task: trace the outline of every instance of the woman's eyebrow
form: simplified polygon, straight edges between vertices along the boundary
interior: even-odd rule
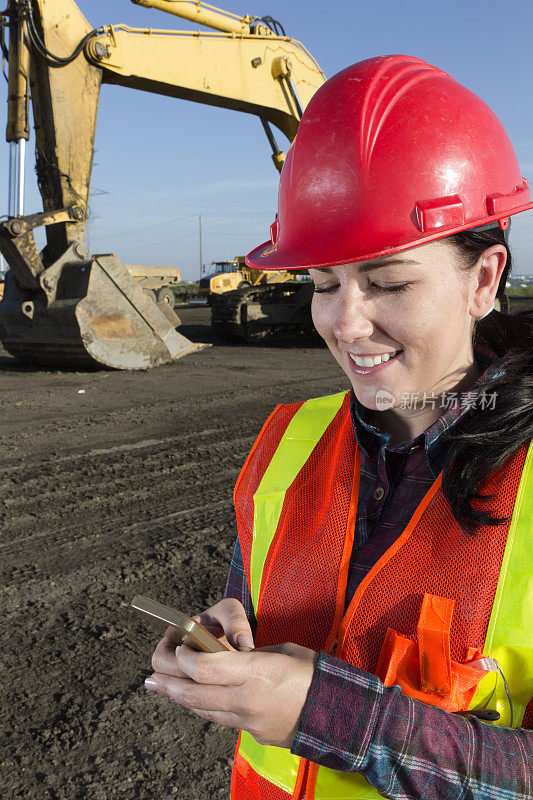
[[[377,268],[400,264],[419,264],[421,263],[413,259],[403,258],[385,258],[375,262],[370,261],[359,266],[359,272],[367,272]],[[325,273],[332,273],[332,267],[316,267],[317,271]]]

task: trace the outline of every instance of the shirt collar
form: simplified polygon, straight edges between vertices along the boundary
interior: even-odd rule
[[[474,405],[485,372],[493,364],[497,357],[495,352],[485,346],[475,344],[474,357],[481,374],[469,390],[462,394],[456,395],[457,401],[446,408],[441,416],[424,431],[411,440],[391,445],[391,435],[368,421],[368,410],[357,399],[352,389],[350,395],[350,409],[356,440],[367,456],[380,451],[399,453],[407,453],[417,447],[424,447],[429,467],[435,476],[441,471],[445,457],[444,448],[436,446],[442,443],[443,434],[454,426],[469,413]],[[436,395],[436,403],[441,402],[441,397]],[[447,399],[453,397],[452,393],[447,393]]]

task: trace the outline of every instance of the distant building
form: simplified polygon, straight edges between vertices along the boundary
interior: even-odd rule
[[[533,275],[512,275],[508,277],[506,283],[506,287],[528,286],[533,285]]]

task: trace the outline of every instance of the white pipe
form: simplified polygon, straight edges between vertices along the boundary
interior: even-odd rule
[[[26,139],[21,139],[15,142],[10,142],[9,177],[8,206],[8,217],[14,217],[23,215],[24,211],[25,160]]]

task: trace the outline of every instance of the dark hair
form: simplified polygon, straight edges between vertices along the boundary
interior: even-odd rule
[[[497,294],[501,311],[495,310],[474,326],[473,343],[484,345],[495,351],[497,358],[481,376],[480,390],[497,394],[494,409],[487,403],[484,409],[478,404],[448,433],[446,440],[449,444],[449,456],[443,472],[442,489],[457,522],[466,533],[474,533],[478,525],[496,525],[506,521],[483,510],[483,504],[494,497],[477,492],[479,485],[491,472],[502,464],[533,436],[533,381],[532,372],[533,348],[533,314],[531,310],[509,315],[505,290],[512,263],[511,253],[502,231],[498,227],[481,231],[465,231],[447,237],[464,259],[464,271],[471,270],[486,249],[496,244],[503,244],[507,250],[507,263],[501,277]]]

